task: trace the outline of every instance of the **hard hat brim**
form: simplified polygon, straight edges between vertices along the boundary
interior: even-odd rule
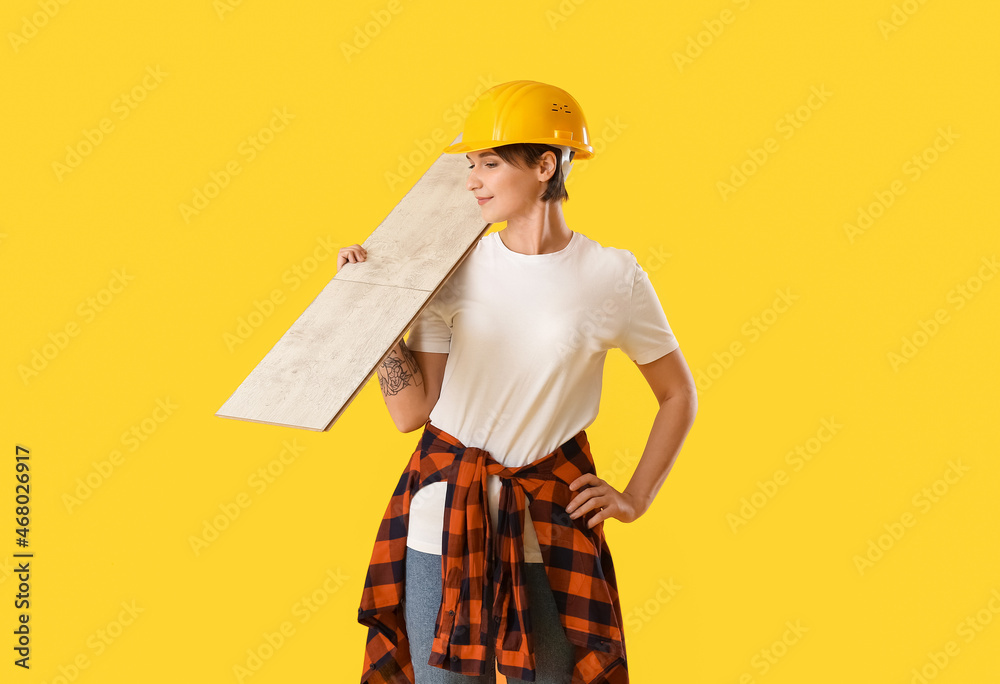
[[[583,160],[590,159],[594,156],[592,146],[583,144],[564,138],[538,138],[526,142],[552,145],[557,147],[566,146],[575,150],[574,160]],[[482,141],[469,143],[461,142],[445,147],[443,153],[452,154],[473,152],[514,143],[499,141]]]

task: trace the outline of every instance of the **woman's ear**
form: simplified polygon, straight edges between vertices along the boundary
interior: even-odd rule
[[[553,150],[546,150],[542,155],[539,161],[539,168],[540,174],[543,174],[542,181],[547,182],[555,173],[556,166],[561,163],[561,161]],[[552,173],[548,173],[551,168]],[[551,152],[551,156],[548,154]]]

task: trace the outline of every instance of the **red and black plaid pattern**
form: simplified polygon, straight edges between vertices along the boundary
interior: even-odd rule
[[[415,684],[402,607],[409,508],[412,496],[422,487],[433,482],[447,481],[442,552],[442,598],[429,665],[459,673],[478,676],[487,672],[486,644],[493,643],[500,673],[527,681],[535,681],[533,638],[523,564],[524,507],[529,505],[546,572],[567,638],[577,649],[572,684],[628,684],[622,615],[612,559],[604,537],[602,521],[588,530],[585,516],[572,520],[564,508],[575,495],[568,485],[582,474],[596,472],[585,431],[581,431],[550,454],[519,468],[506,468],[483,449],[466,446],[427,420],[418,445],[396,487],[380,525],[365,582],[357,621],[368,628],[362,684]],[[486,474],[501,476],[498,529],[494,530],[488,508]]]

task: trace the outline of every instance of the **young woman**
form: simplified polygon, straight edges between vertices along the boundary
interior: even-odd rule
[[[532,81],[512,81],[486,91],[469,112],[461,141],[444,152],[466,154],[470,168],[466,187],[481,207],[483,221],[508,225],[482,238],[412,325],[408,342],[399,342],[377,371],[384,399],[396,427],[404,433],[423,427],[421,444],[391,503],[378,543],[388,543],[390,522],[406,521],[405,572],[395,567],[405,629],[374,618],[375,609],[359,611],[372,626],[364,682],[408,682],[470,684],[496,681],[492,664],[482,672],[481,657],[493,663],[494,651],[508,682],[517,684],[533,670],[536,684],[570,683],[575,671],[581,682],[628,682],[615,580],[601,525],[608,518],[630,523],[647,511],[674,463],[697,410],[696,387],[649,279],[630,251],[603,246],[568,227],[563,215],[564,181],[573,159],[593,157],[585,120],[577,101],[560,88]],[[415,462],[427,460],[431,442],[443,453],[487,452],[492,475],[484,477],[491,528],[518,540],[517,553],[503,555],[517,570],[496,570],[501,559],[490,556],[489,575],[501,584],[480,598],[487,610],[500,606],[517,617],[492,615],[506,634],[489,633],[484,657],[472,645],[483,643],[473,634],[462,653],[476,653],[473,665],[442,656],[446,614],[441,587],[453,587],[452,600],[470,600],[468,582],[459,587],[447,571],[462,555],[441,556],[456,523],[452,508],[465,505],[447,492],[456,482],[438,480],[417,486]],[[583,431],[597,416],[605,354],[618,346],[636,363],[659,404],[646,447],[629,484],[620,491],[596,475]],[[366,260],[366,250],[357,244],[339,250],[338,267]],[[532,471],[540,463],[555,463],[572,481]],[[516,594],[518,581],[526,587],[519,600],[495,601],[495,590]],[[364,597],[373,606],[373,572],[371,567]],[[579,611],[603,615],[581,626]],[[407,640],[409,653],[384,654]],[[531,657],[520,640],[530,632]]]

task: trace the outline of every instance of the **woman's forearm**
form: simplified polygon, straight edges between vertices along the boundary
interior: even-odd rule
[[[656,415],[644,450],[637,467],[623,493],[631,495],[638,504],[640,516],[648,510],[674,464],[697,411],[697,397],[693,392],[677,394],[663,401]]]
[[[412,353],[402,340],[391,350],[376,370],[382,394],[391,417],[397,428],[403,432],[409,432],[424,424],[428,416],[426,389],[420,367]]]

